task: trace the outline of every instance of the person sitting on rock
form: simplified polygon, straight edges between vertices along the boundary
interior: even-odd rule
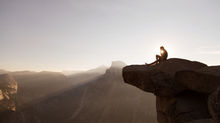
[[[160,54],[162,55],[156,55],[156,61],[150,64],[145,63],[147,64],[146,65],[150,66],[153,65],[157,64],[166,60],[167,60],[168,54],[168,53],[162,45],[160,48]]]

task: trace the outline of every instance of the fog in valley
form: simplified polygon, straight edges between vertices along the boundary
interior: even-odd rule
[[[4,70],[0,71],[1,74],[6,73],[11,75],[17,82],[18,86],[16,98],[16,111],[12,113],[12,112],[5,113],[0,118],[1,122],[8,123],[58,123],[96,123],[120,123],[124,122],[129,123],[142,123],[146,121],[153,123],[157,123],[156,116],[155,96],[145,92],[133,86],[124,83],[122,76],[122,68],[126,65],[122,62],[115,60],[109,68],[101,66],[91,70],[73,73],[74,74],[67,74],[56,72],[33,72],[27,71],[11,72]]]

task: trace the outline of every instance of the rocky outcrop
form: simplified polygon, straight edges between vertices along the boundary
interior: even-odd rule
[[[174,78],[176,72],[186,70],[197,70],[201,68],[206,67],[206,65],[201,63],[188,61],[187,60],[179,59],[169,59],[167,61],[154,66],[138,65],[133,65],[125,67],[124,66],[123,73],[123,77],[125,82],[132,85],[136,86],[141,89],[145,91],[153,93],[158,96],[174,96],[185,89],[185,88],[175,81]]]
[[[200,122],[211,123],[215,121],[219,123],[220,111],[219,106],[220,92],[219,86],[220,88],[220,67],[209,67],[202,63],[190,61],[182,59],[170,59],[154,66],[140,65],[135,65],[127,66],[123,68],[123,77],[125,82],[132,85],[137,87],[147,92],[154,93],[156,97],[157,118],[159,123],[186,123],[190,122],[195,123],[202,123]]]
[[[15,111],[16,107],[15,109],[15,99],[17,91],[17,83],[10,75],[6,74],[2,74],[1,76],[0,74],[0,114],[2,114],[4,112],[11,111]]]

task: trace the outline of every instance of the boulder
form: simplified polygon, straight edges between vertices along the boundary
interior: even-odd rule
[[[213,66],[211,67],[205,67],[196,71],[180,71],[176,73],[175,77],[176,81],[182,85],[182,86],[191,90],[192,90],[203,93],[211,93],[217,89],[220,85],[220,67],[218,66]]]
[[[149,66],[153,68],[153,69],[157,69],[161,71],[170,75],[174,76],[176,72],[186,70],[197,70],[201,69],[205,67],[207,67],[207,65],[203,63],[195,61],[191,61],[183,59],[176,58],[172,58],[167,60],[163,62],[161,62],[161,63],[154,66]]]

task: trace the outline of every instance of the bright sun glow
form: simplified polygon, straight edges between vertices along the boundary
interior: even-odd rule
[[[157,55],[163,54],[164,51],[159,49],[161,48],[159,47],[163,46],[165,49],[166,51],[167,49],[168,54],[168,58],[172,58],[176,56],[177,49],[175,47],[175,43],[172,43],[175,41],[167,40],[165,41],[158,41],[153,45],[151,51],[152,49],[152,54],[159,54]]]

